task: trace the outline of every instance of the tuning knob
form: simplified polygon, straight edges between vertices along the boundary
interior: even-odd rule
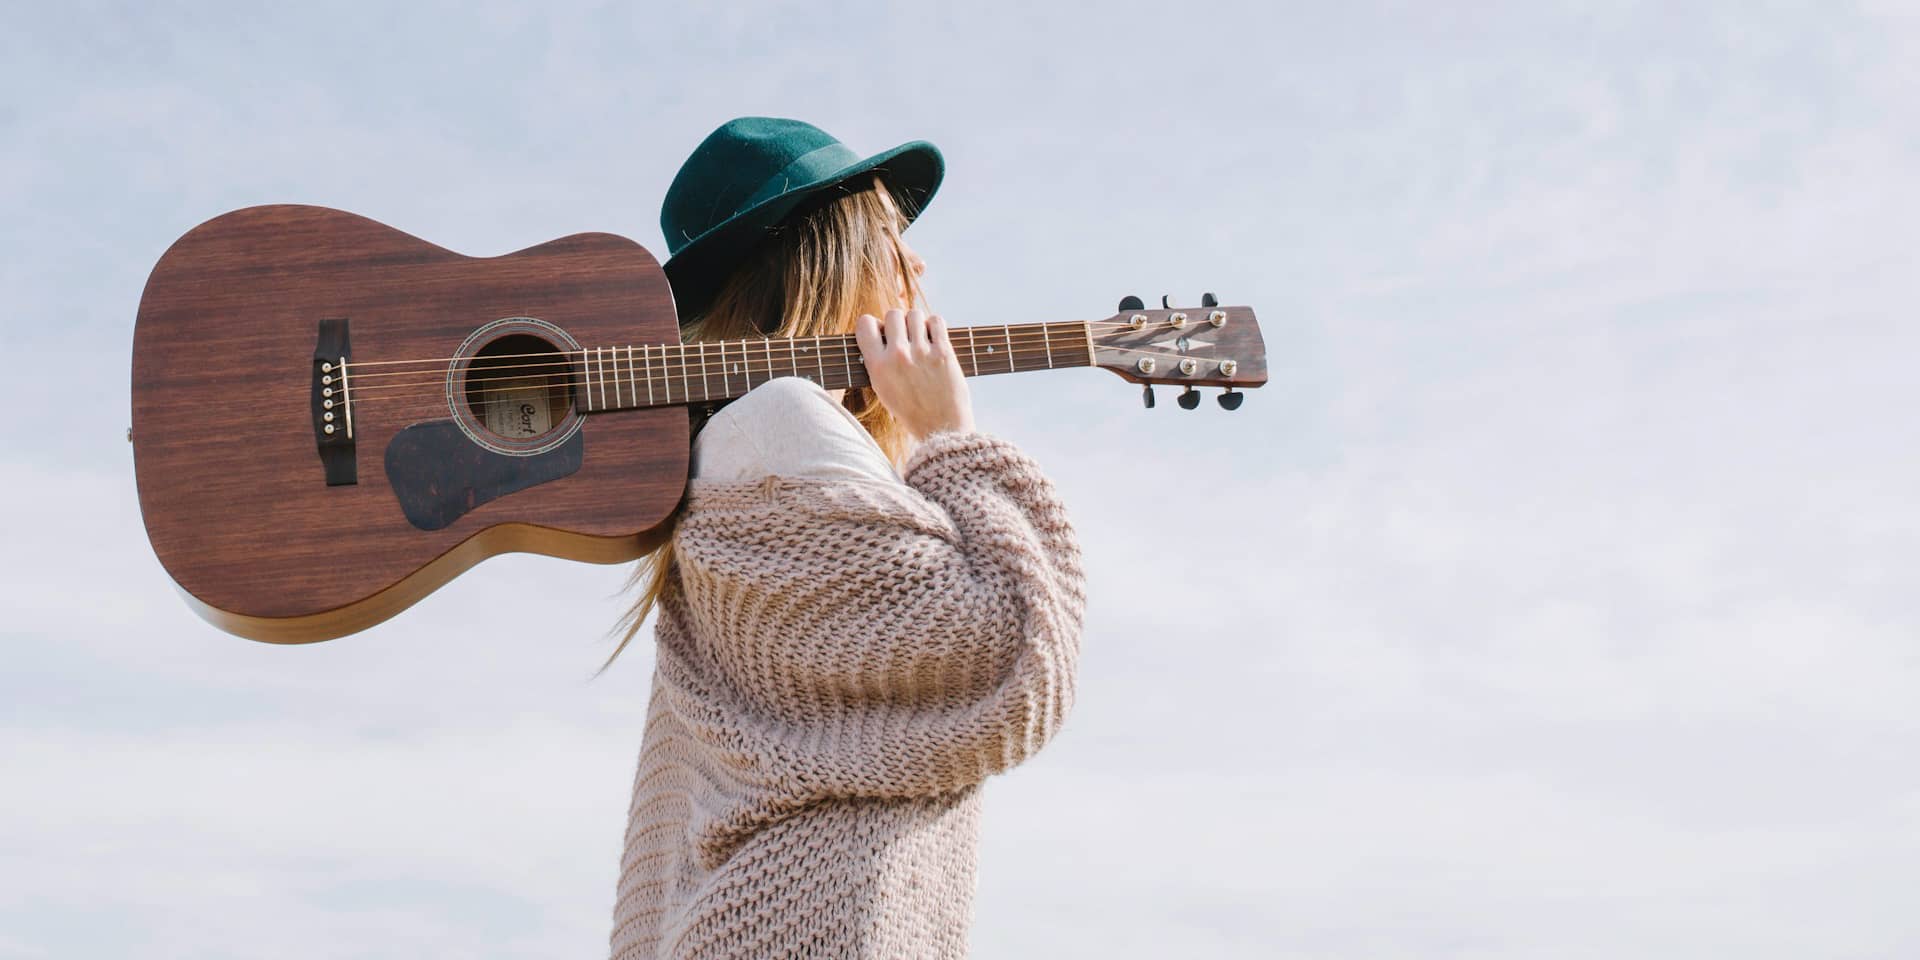
[[[1144,302],[1137,296],[1130,295],[1122,298],[1119,303],[1118,312],[1136,311],[1144,308]]]
[[[1162,299],[1162,303],[1163,309],[1172,309],[1170,302],[1170,294],[1163,294]]]
[[[1202,396],[1189,384],[1177,398],[1178,405],[1187,410],[1196,409]]]
[[[1203,294],[1201,304],[1202,308],[1210,308],[1218,306],[1218,301],[1214,293],[1208,292]]]
[[[1223,409],[1231,411],[1239,409],[1245,395],[1230,387],[1225,389],[1223,393],[1216,398],[1218,403]]]
[[[1151,384],[1143,384],[1143,394],[1142,396],[1144,407],[1150,409],[1155,406],[1155,398]]]

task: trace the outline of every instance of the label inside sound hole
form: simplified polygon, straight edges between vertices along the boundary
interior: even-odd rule
[[[482,405],[482,421],[490,432],[512,439],[530,438],[548,431],[554,425],[549,386],[539,379],[509,380],[495,387]]]

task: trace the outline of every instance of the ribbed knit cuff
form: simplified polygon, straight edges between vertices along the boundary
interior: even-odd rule
[[[910,481],[915,472],[931,464],[953,460],[979,460],[985,455],[996,452],[1016,452],[1011,443],[978,431],[945,430],[935,432],[925,437],[909,456],[901,472],[902,478]]]

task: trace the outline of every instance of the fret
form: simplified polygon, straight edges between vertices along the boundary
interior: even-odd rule
[[[762,337],[758,360],[749,340],[698,342],[660,345],[657,357],[651,344],[617,346],[583,348],[563,356],[578,356],[578,367],[567,376],[583,413],[731,399],[779,376],[801,376],[829,390],[872,385],[863,361],[856,366],[857,336],[847,335],[779,338],[786,356],[778,356],[774,337]],[[1042,350],[1032,363],[1020,352],[1032,345],[1023,342],[1036,325],[1024,325],[1017,340],[1012,325],[965,327],[965,355],[960,365],[968,376],[1078,366],[1099,366],[1092,321],[1065,321],[1078,327],[1079,344],[1064,330],[1060,353],[1055,351],[1053,323],[1037,324]],[[700,395],[695,398],[693,363],[699,363]],[[829,365],[827,353],[837,347],[841,355],[838,364]],[[949,331],[949,343],[959,353],[958,331]],[[1073,348],[1085,344],[1086,360],[1075,359]],[[714,391],[713,368],[718,364],[721,390]],[[677,363],[680,395],[676,398],[672,387]],[[995,365],[992,356],[1005,353],[1005,367]],[[668,352],[673,345],[679,348],[677,362]],[[803,355],[811,352],[811,370],[803,362]],[[980,362],[983,354],[990,358],[984,368]],[[643,401],[641,382],[646,384]]]

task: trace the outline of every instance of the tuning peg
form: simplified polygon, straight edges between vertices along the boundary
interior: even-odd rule
[[[1163,309],[1172,309],[1170,302],[1170,295],[1166,294],[1163,294],[1162,299],[1162,303]]]
[[[1143,384],[1143,394],[1142,396],[1144,407],[1150,409],[1155,406],[1155,398],[1151,384]]]
[[[1202,396],[1189,384],[1176,399],[1180,407],[1189,410],[1196,409]]]
[[[1119,303],[1118,312],[1138,311],[1144,308],[1144,302],[1137,296],[1130,295],[1122,298]]]
[[[1228,387],[1216,398],[1218,403],[1223,409],[1231,411],[1239,409],[1244,398],[1244,394]]]
[[[1208,292],[1203,294],[1201,304],[1202,308],[1210,308],[1218,306],[1218,301],[1214,293]]]

